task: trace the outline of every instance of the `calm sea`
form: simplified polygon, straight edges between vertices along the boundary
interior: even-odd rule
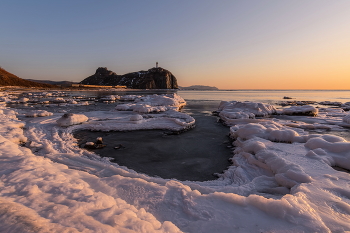
[[[283,98],[284,96],[294,98],[291,100],[304,101],[329,101],[346,102],[350,101],[350,90],[243,90],[221,91],[196,91],[180,90],[176,92],[182,97],[187,100],[218,100],[233,101],[231,100],[240,101],[257,101],[267,103],[274,103],[280,101],[285,101]]]
[[[186,100],[203,101],[253,101],[267,103],[275,103],[287,100],[283,97],[290,97],[294,100],[299,101],[314,101],[318,102],[322,101],[343,102],[341,103],[350,102],[350,90],[235,90],[205,91],[183,90],[109,90],[105,90],[103,91],[91,91],[67,92],[73,95],[99,96],[101,97],[107,95],[127,95],[134,94],[138,95],[159,94],[167,94],[176,92],[177,93]]]

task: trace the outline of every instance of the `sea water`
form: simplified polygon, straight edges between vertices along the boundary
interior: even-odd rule
[[[314,101],[319,102],[323,101],[342,102],[346,102],[350,101],[350,90],[236,90],[214,91],[195,91],[179,90],[177,93],[185,99],[190,100],[212,100],[235,101],[250,101],[268,103],[274,103],[284,101],[283,97],[290,97],[294,100],[299,101]]]

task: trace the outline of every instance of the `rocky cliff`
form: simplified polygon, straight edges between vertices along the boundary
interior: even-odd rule
[[[109,70],[105,67],[99,67],[96,71],[94,75],[88,77],[79,83],[81,84],[88,85],[93,85],[114,86],[118,85],[123,86],[127,86],[127,88],[138,89],[178,89],[177,81],[174,75],[169,71],[165,69],[159,67],[150,69],[146,71],[142,71],[130,73],[122,75],[117,75],[116,73]]]
[[[22,79],[11,73],[1,68],[0,69],[0,86],[13,86],[30,87],[49,88],[55,88],[56,86],[48,84],[41,83],[30,81],[23,79]]]

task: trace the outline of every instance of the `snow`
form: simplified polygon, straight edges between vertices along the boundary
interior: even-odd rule
[[[102,130],[125,130],[160,129],[183,130],[194,126],[195,120],[190,115],[176,111],[185,103],[181,97],[174,95],[135,97],[133,104],[148,107],[165,106],[167,110],[158,112],[148,111],[88,111],[83,114],[63,114],[56,112],[37,118],[24,116],[36,113],[31,110],[14,110],[0,105],[0,232],[344,232],[350,230],[350,174],[332,169],[332,165],[350,169],[350,143],[342,137],[328,134],[310,134],[303,129],[313,127],[320,130],[324,125],[330,130],[340,130],[349,123],[343,120],[346,112],[323,109],[315,116],[284,116],[279,119],[265,117],[277,113],[276,108],[268,104],[248,102],[222,102],[219,107],[220,116],[230,127],[229,132],[233,140],[232,165],[215,180],[202,182],[174,180],[148,176],[110,162],[108,158],[101,158],[94,153],[78,147],[72,132],[79,129]],[[51,94],[55,98],[63,93]],[[300,108],[292,110],[298,112]]]
[[[219,106],[218,109],[219,114],[221,118],[225,121],[229,121],[231,119],[245,119],[259,117],[263,117],[277,113],[276,112],[276,110],[274,106],[267,104],[251,102],[245,101],[247,102],[227,101],[222,101]]]
[[[293,106],[288,108],[284,108],[283,110],[283,114],[290,115],[302,115],[317,116],[318,112],[318,109],[313,106],[309,105],[305,105],[303,106]]]
[[[135,103],[121,104],[116,106],[116,110],[123,111],[132,111],[140,113],[161,112],[168,111],[166,110],[170,109],[178,111],[180,109],[186,104],[185,100],[176,94],[161,95],[153,94],[155,95],[143,96],[134,96],[121,97],[121,100],[133,100]]]
[[[82,114],[78,114],[66,113],[61,118],[56,121],[59,126],[61,126],[65,127],[73,125],[80,124],[87,121],[88,119],[89,118]]]
[[[34,111],[29,111],[25,114],[27,118],[28,117],[39,117],[50,116],[54,114],[45,110],[32,110]]]
[[[137,114],[134,114],[136,115],[132,115],[130,118],[130,121],[139,121],[143,120],[143,117],[141,115]]]

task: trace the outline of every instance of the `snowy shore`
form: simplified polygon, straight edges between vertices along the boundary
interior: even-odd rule
[[[232,166],[223,172],[217,180],[201,182],[157,178],[148,176],[110,162],[107,158],[101,158],[94,153],[78,147],[72,132],[79,129],[100,130],[120,130],[165,129],[179,131],[193,127],[196,121],[190,116],[177,110],[187,103],[179,96],[174,95],[128,96],[130,102],[120,104],[110,111],[90,111],[79,114],[17,109],[1,106],[0,113],[0,232],[7,232],[342,232],[350,230],[350,174],[332,169],[333,165],[350,170],[350,143],[343,138],[328,134],[309,134],[306,130],[346,131],[350,125],[348,113],[340,108],[315,108],[311,106],[292,107],[281,110],[269,104],[249,102],[222,102],[217,110],[219,117],[228,126],[233,142]],[[85,100],[68,101],[61,97],[53,96],[45,104],[49,105],[58,102],[67,106],[83,104]],[[22,103],[41,98],[34,94],[16,99],[3,93],[2,102],[16,101]],[[103,101],[113,101],[122,97],[110,96]]]

